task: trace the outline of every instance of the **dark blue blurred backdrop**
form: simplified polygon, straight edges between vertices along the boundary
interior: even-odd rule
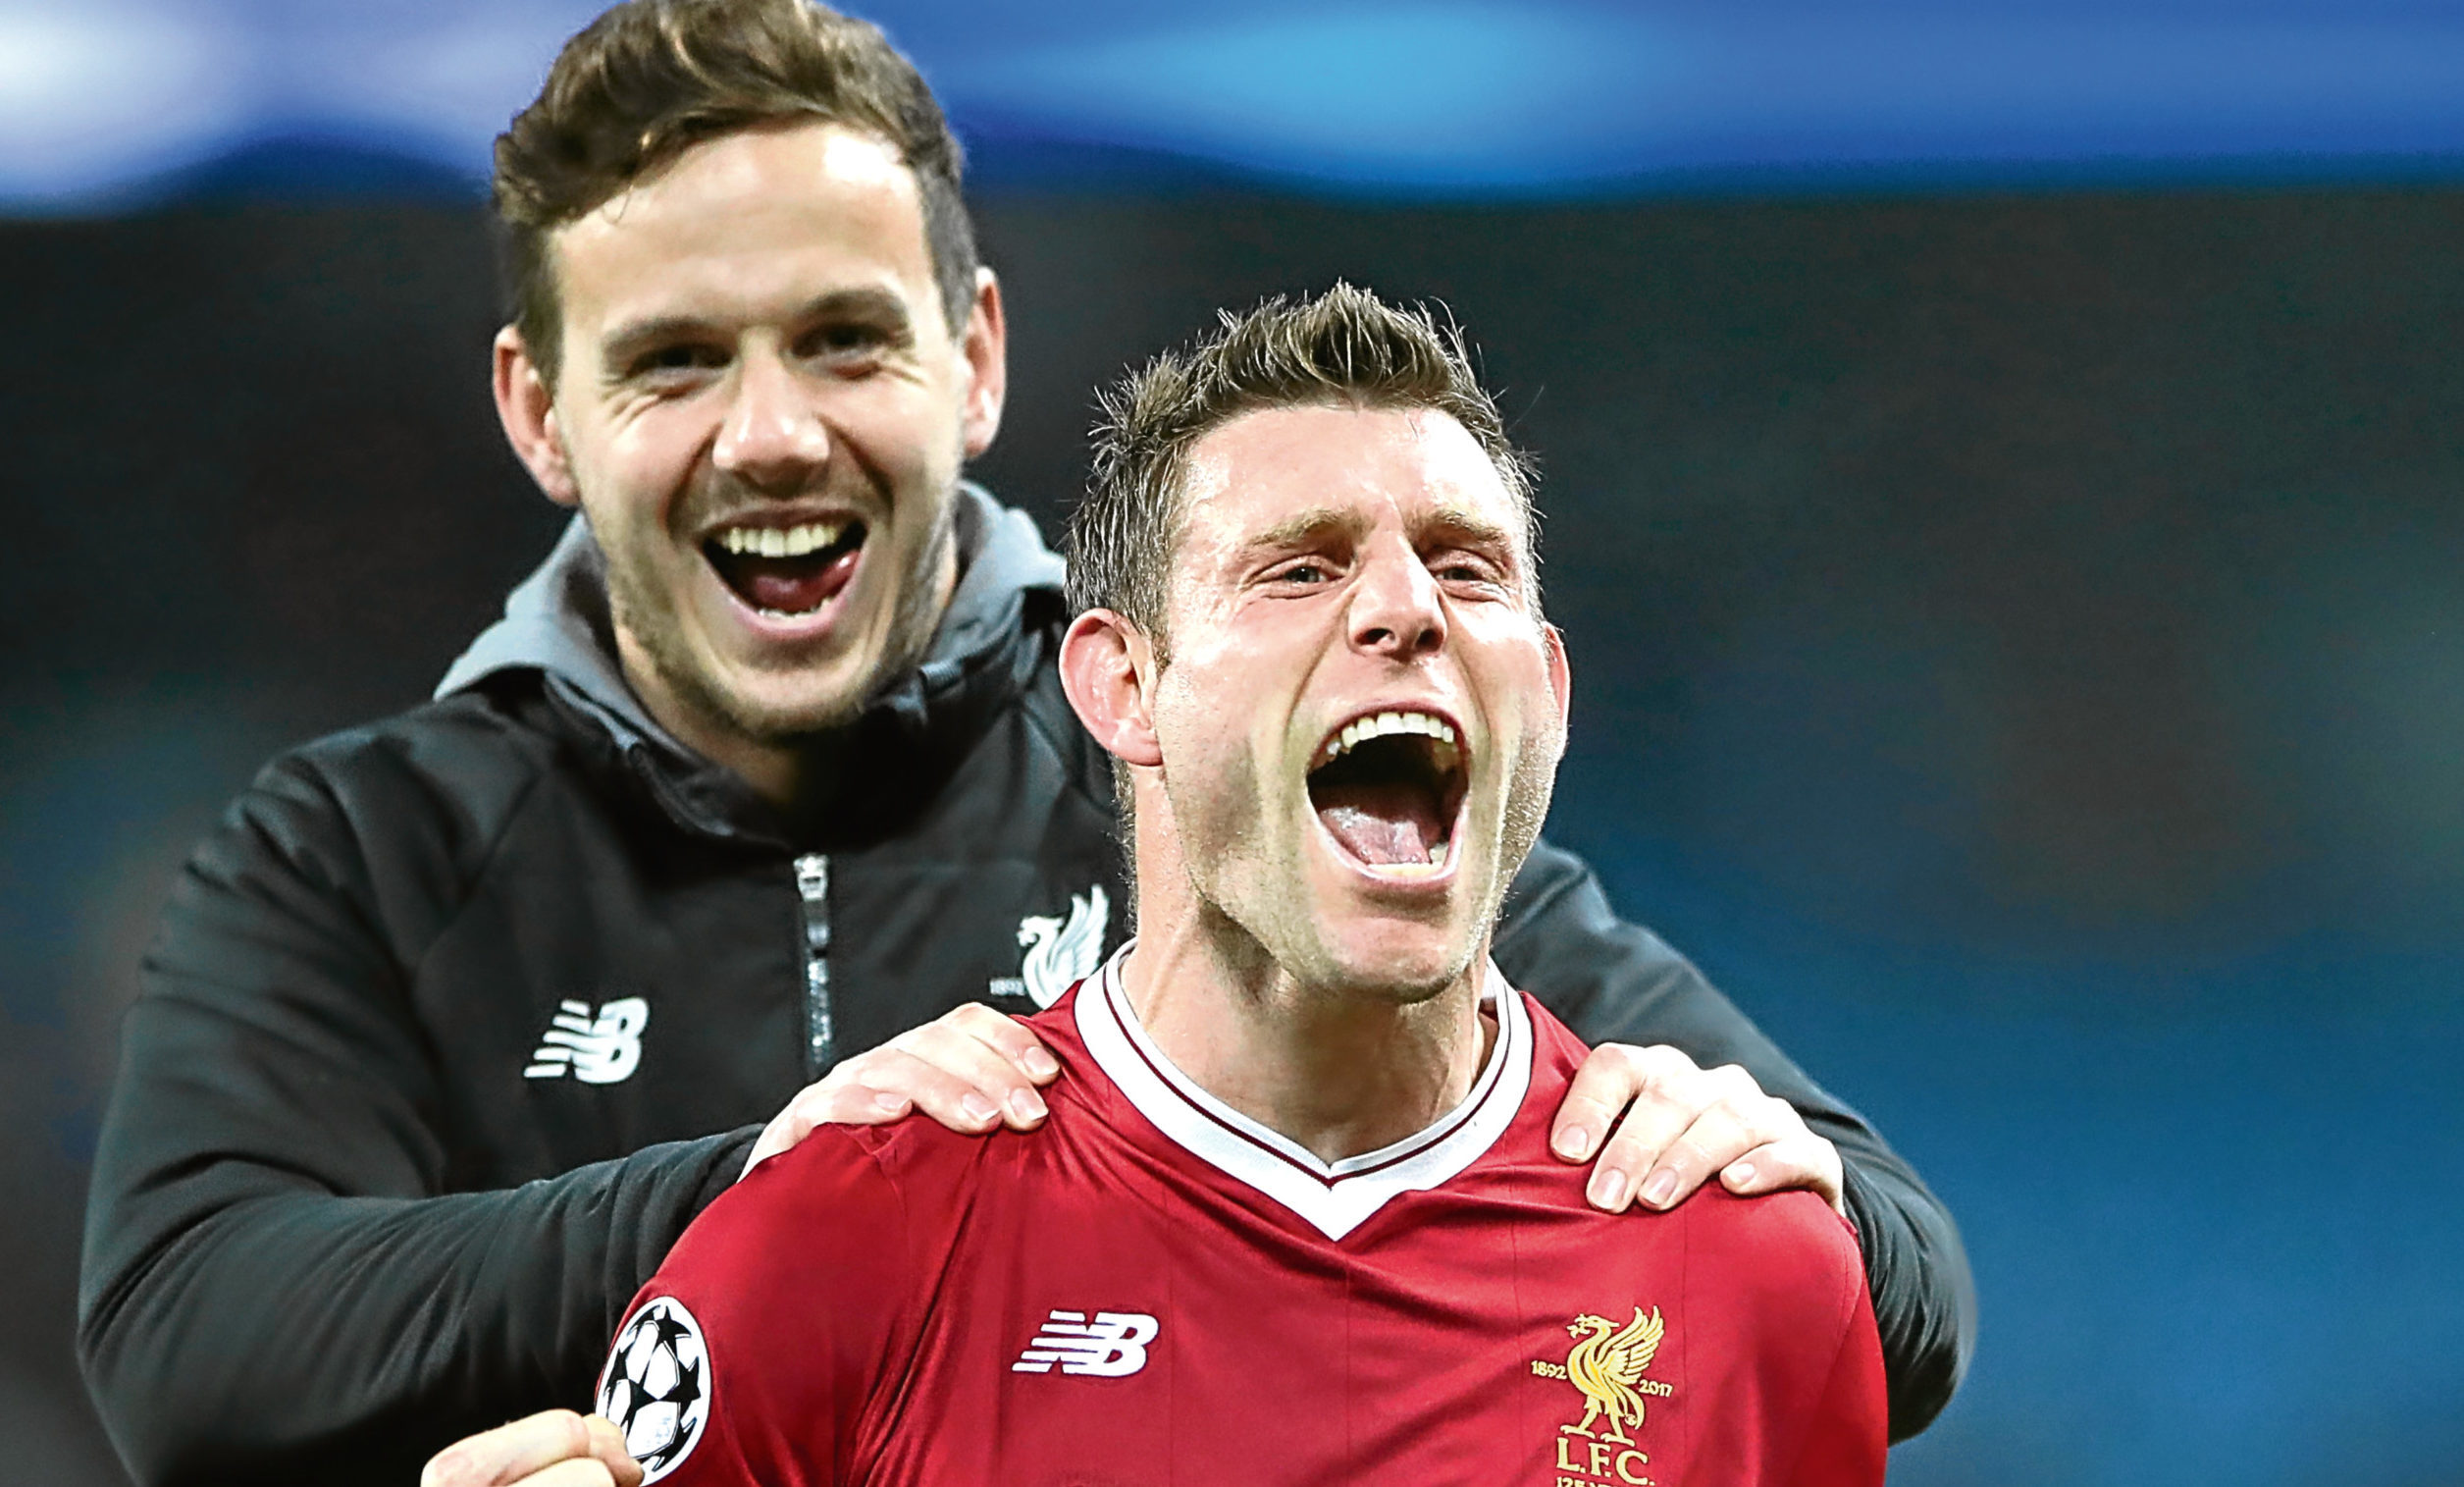
[[[1966,1228],[1984,1307],[1976,1371],[1939,1425],[1894,1455],[1895,1482],[2406,1487],[2464,1481],[2464,25],[2447,6],[2176,0],[2140,6],[1244,4],[1158,19],[1127,2],[1040,11],[917,0],[884,14],[950,97],[976,157],[984,238],[1012,294],[1018,398],[983,478],[1049,515],[1075,490],[1089,388],[1231,303],[1341,276],[1454,307],[1546,472],[1547,584],[1577,661],[1577,735],[1551,829],[1599,863],[1623,906],[1688,949],[1813,1072],[1866,1109],[1941,1190]],[[221,804],[280,745],[415,701],[557,528],[499,444],[484,386],[495,309],[478,182],[487,142],[588,4],[116,3],[0,7],[0,285],[15,332],[0,412],[10,534],[0,564],[0,1434],[12,1482],[115,1481],[69,1358],[78,1206],[120,1010],[168,876]]]

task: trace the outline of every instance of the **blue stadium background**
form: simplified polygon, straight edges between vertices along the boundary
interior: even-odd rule
[[[2455,5],[2259,0],[1683,3],[912,3],[873,10],[942,90],[971,150],[986,243],[1011,287],[1021,394],[984,478],[1049,514],[1075,487],[1088,388],[1231,302],[1343,276],[1456,308],[1546,470],[1550,597],[1578,663],[1577,736],[1552,829],[1917,1161],[1966,1226],[1984,1312],[1976,1368],[1939,1425],[1894,1454],[1895,1482],[2406,1487],[2464,1481],[2464,16]],[[169,875],[218,808],[275,747],[414,700],[555,529],[497,442],[482,378],[494,311],[480,196],[488,141],[593,6],[541,0],[0,0],[0,294],[15,333],[0,407],[9,541],[0,551],[0,1478],[68,1485],[118,1480],[69,1362],[78,1206],[131,968]]]

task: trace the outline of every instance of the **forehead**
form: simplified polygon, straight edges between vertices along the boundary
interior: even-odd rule
[[[1398,527],[1409,532],[1447,518],[1520,534],[1524,524],[1519,503],[1479,442],[1454,417],[1430,409],[1365,409],[1347,406],[1305,406],[1268,409],[1243,414],[1203,436],[1189,450],[1182,486],[1184,553],[1199,545],[1234,545],[1264,535],[1306,513],[1337,514],[1356,527]]]
[[[917,178],[886,141],[829,122],[760,126],[704,141],[551,236],[552,250],[569,324],[669,314],[752,317],[836,290],[872,286],[911,299],[931,293],[932,276]]]

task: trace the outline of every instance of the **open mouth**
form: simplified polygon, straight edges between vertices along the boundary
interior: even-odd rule
[[[855,572],[867,530],[862,521],[812,521],[789,527],[737,525],[724,528],[703,543],[703,554],[722,582],[749,607],[772,618],[810,616],[845,589]]]
[[[1454,726],[1441,717],[1422,712],[1387,712],[1356,718],[1327,739],[1307,779],[1309,797],[1322,824],[1343,851],[1372,869],[1428,875],[1444,868],[1469,776]]]

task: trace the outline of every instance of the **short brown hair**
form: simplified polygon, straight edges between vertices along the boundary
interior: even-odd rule
[[[1069,595],[1075,610],[1112,609],[1141,627],[1163,652],[1166,588],[1180,535],[1182,487],[1189,450],[1205,435],[1244,413],[1270,408],[1323,404],[1442,411],[1462,425],[1487,452],[1522,511],[1527,602],[1539,606],[1532,461],[1511,445],[1494,398],[1479,385],[1459,329],[1449,317],[1442,324],[1426,305],[1391,306],[1369,292],[1339,281],[1324,293],[1294,301],[1275,295],[1245,313],[1221,312],[1219,328],[1180,349],[1164,353],[1100,397],[1088,492],[1073,515],[1067,535]]]
[[[944,313],[953,334],[962,332],[974,296],[978,258],[961,190],[963,152],[921,76],[873,26],[805,0],[623,0],[566,42],[536,98],[496,141],[493,200],[502,226],[510,314],[532,360],[552,387],[560,359],[561,313],[547,242],[551,232],[584,216],[699,142],[760,125],[806,120],[837,123],[876,136],[896,149],[917,180],[926,239]]]

